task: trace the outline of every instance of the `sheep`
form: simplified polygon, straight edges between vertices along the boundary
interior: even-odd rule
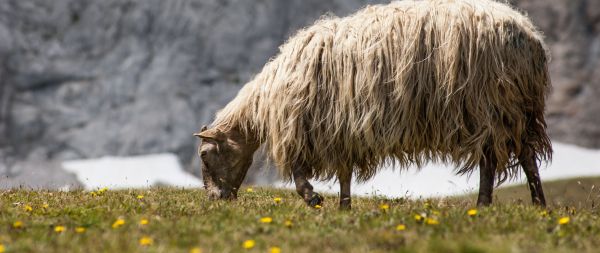
[[[481,175],[477,205],[491,205],[494,185],[518,176],[518,168],[522,167],[528,181],[533,203],[544,206],[545,200],[538,171],[538,163],[551,159],[552,149],[544,116],[545,100],[550,88],[548,69],[549,56],[541,35],[527,17],[504,4],[488,0],[440,0],[418,1],[407,0],[384,5],[369,6],[346,18],[324,17],[291,37],[280,48],[279,54],[270,60],[258,74],[242,88],[234,99],[218,112],[210,128],[204,127],[196,135],[202,139],[199,149],[205,186],[211,198],[235,199],[255,150],[264,143],[269,156],[284,178],[295,182],[296,190],[309,206],[320,205],[324,198],[314,191],[308,179],[328,180],[336,177],[340,185],[340,209],[351,208],[350,186],[353,175],[359,183],[368,180],[386,163],[405,169],[412,163],[420,167],[426,162],[432,161],[455,165],[457,174],[470,174],[477,166]]]

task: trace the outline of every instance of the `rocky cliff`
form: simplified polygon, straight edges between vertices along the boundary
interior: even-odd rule
[[[195,157],[196,140],[190,135],[202,125],[210,122],[216,110],[228,102],[242,85],[276,52],[279,45],[297,29],[310,24],[320,16],[329,12],[342,17],[366,4],[386,1],[338,0],[170,0],[101,0],[6,0],[0,2],[0,173],[12,178],[20,173],[17,164],[23,161],[50,161],[97,157],[107,155],[132,155],[165,152],[175,152],[186,167],[197,173],[198,162]],[[551,69],[554,88],[548,108],[549,130],[554,139],[590,147],[600,147],[600,86],[600,0],[523,0],[512,2],[529,15],[545,34],[553,56]]]

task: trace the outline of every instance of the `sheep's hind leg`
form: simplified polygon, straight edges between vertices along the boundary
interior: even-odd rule
[[[528,148],[525,152],[523,152],[519,158],[519,161],[525,173],[527,178],[532,200],[533,204],[545,207],[546,203],[539,174],[537,162],[534,153]]]
[[[313,186],[308,182],[306,172],[302,168],[298,168],[292,172],[297,192],[304,200],[309,206],[314,207],[318,205],[321,205],[324,199],[322,196],[315,192],[313,192]]]
[[[351,188],[352,170],[347,170],[349,171],[345,171],[338,173],[338,179],[340,186],[340,198],[339,209],[343,210],[347,210],[351,209]]]
[[[491,205],[494,185],[494,181],[496,169],[496,162],[493,156],[488,154],[485,158],[481,160],[479,166],[480,178],[479,193],[477,202],[477,206],[487,206]]]

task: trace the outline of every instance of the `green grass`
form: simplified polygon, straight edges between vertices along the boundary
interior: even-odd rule
[[[0,243],[4,245],[6,252],[188,252],[197,246],[204,252],[269,252],[271,247],[280,247],[282,252],[539,252],[596,252],[600,246],[600,221],[598,208],[586,205],[599,196],[586,197],[580,206],[561,202],[552,204],[547,215],[542,215],[543,210],[530,205],[527,195],[520,197],[518,188],[498,190],[499,202],[488,208],[479,208],[476,217],[470,217],[465,213],[475,205],[472,197],[415,201],[375,197],[369,198],[354,198],[352,211],[337,211],[337,197],[327,195],[325,205],[319,210],[306,207],[292,191],[256,187],[252,193],[241,190],[238,201],[208,201],[203,191],[162,188],[147,190],[123,191],[108,191],[98,196],[83,191],[59,192],[15,190],[0,192]],[[440,224],[432,225],[414,220],[416,214],[435,219]],[[255,240],[254,248],[247,250],[242,247],[244,240]],[[142,237],[152,238],[152,245],[141,246],[139,242]],[[568,224],[558,225],[557,220],[562,217],[571,217]],[[111,225],[118,219],[123,219],[125,224],[114,229]],[[272,223],[260,223],[261,217],[272,217]],[[15,220],[24,223],[20,229],[12,227]],[[86,227],[86,232],[76,233],[75,227]],[[400,223],[407,227],[403,232],[395,229]],[[65,232],[55,232],[56,226],[65,226]],[[147,225],[138,225],[142,218],[150,221]],[[273,202],[275,197],[282,197],[280,205]],[[390,205],[387,211],[380,208],[383,203]],[[290,227],[284,225],[287,220],[294,224]],[[506,199],[509,194],[516,196],[511,200]],[[547,186],[548,194],[554,191]]]

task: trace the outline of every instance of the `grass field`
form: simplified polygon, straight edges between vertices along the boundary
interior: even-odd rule
[[[354,198],[352,211],[338,211],[336,196],[326,196],[326,202],[321,209],[308,208],[292,191],[253,187],[252,193],[242,189],[238,200],[233,202],[219,201],[210,203],[202,190],[164,189],[87,192],[57,192],[14,190],[0,192],[0,252],[318,252],[587,252],[597,252],[600,247],[600,210],[594,205],[599,199],[597,189],[591,186],[600,181],[596,178],[545,184],[551,204],[548,210],[532,207],[525,187],[514,187],[497,191],[499,202],[488,208],[476,208],[476,214],[470,216],[467,211],[474,207],[474,197],[421,200],[391,199],[375,197],[369,198]]]

